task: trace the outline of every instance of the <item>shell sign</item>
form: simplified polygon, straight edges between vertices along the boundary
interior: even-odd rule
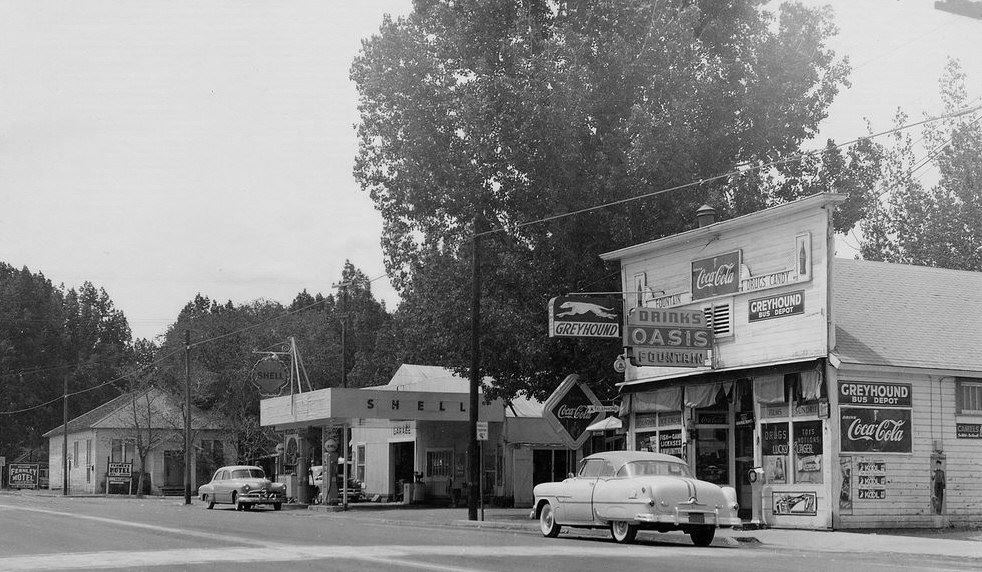
[[[267,396],[277,396],[288,380],[289,373],[287,364],[275,358],[266,358],[261,360],[254,366],[252,380],[254,385],[258,387],[262,395]]]
[[[589,435],[586,429],[592,424],[602,419],[605,415],[602,404],[589,387],[579,379],[578,375],[572,374],[566,377],[544,404],[543,416],[565,441],[570,448],[577,449],[585,442]]]

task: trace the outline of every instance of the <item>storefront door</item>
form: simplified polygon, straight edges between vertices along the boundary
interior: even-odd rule
[[[735,457],[735,477],[734,481],[739,507],[739,517],[744,518],[751,518],[752,504],[751,484],[748,477],[748,473],[754,466],[754,426],[751,419],[750,423],[736,425],[734,429]]]
[[[696,415],[695,442],[695,470],[697,478],[723,486],[730,486],[730,435],[729,414],[728,410],[697,410]]]

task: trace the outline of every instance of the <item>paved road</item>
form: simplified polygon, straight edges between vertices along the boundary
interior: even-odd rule
[[[130,500],[91,498],[0,496],[0,570],[95,570],[120,569],[177,570],[269,570],[271,566],[285,566],[289,569],[344,570],[378,570],[487,571],[510,570],[565,571],[628,570],[841,570],[863,568],[870,572],[900,568],[976,570],[978,561],[912,559],[901,555],[852,555],[809,552],[806,547],[792,551],[749,546],[698,548],[675,541],[658,541],[659,535],[645,535],[637,546],[619,546],[595,533],[550,539],[527,533],[425,525],[411,526],[391,524],[350,513],[316,513],[304,511],[262,511],[238,512],[228,509],[206,510],[200,503],[186,508],[179,500],[164,499]]]

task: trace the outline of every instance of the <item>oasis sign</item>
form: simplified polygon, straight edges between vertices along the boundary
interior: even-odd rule
[[[842,408],[840,413],[841,445],[841,452],[874,453],[911,453],[911,410],[904,409]]]
[[[570,374],[565,379],[547,400],[544,405],[543,416],[556,431],[566,442],[570,448],[577,449],[585,442],[589,435],[586,429],[592,424],[602,419],[606,415],[602,411],[602,404],[589,387],[575,374]]]
[[[698,260],[691,262],[691,286],[692,300],[694,301],[726,294],[733,294],[738,292],[740,283],[739,279],[741,262],[741,251],[737,250],[710,258]]]
[[[625,335],[624,345],[632,348],[631,357],[633,364],[640,366],[693,367],[705,366],[713,340],[713,329],[707,325],[705,314],[700,310],[688,310],[636,308],[629,313]]]

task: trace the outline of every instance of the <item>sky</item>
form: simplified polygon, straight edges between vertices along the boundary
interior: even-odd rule
[[[363,39],[376,32],[384,14],[403,15],[410,11],[410,0],[316,1],[105,1],[0,0],[0,261],[41,272],[53,282],[71,288],[87,280],[105,289],[130,322],[135,338],[161,335],[183,306],[199,292],[221,302],[269,299],[288,304],[299,291],[330,293],[347,258],[372,279],[384,274],[380,243],[381,219],[351,174],[356,148],[357,97],[348,71]],[[832,4],[841,33],[831,45],[853,63],[852,87],[839,94],[811,150],[830,137],[842,142],[865,134],[867,117],[876,131],[887,129],[898,106],[916,117],[939,110],[938,81],[948,54],[959,58],[969,75],[971,97],[982,96],[982,21],[936,11],[931,0],[837,0],[806,5]],[[386,278],[373,282],[373,291],[393,309],[399,301]],[[849,256],[849,237],[838,245]]]

